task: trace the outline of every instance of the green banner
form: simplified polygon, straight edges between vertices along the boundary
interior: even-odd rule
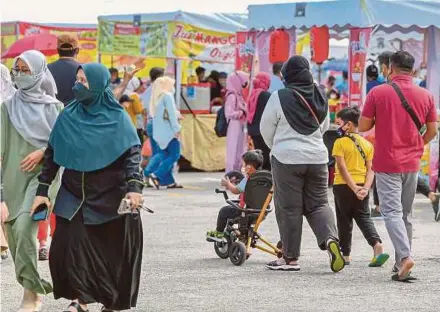
[[[99,24],[99,52],[103,54],[154,57],[166,57],[167,47],[167,39],[168,27],[166,23],[141,23],[140,26],[135,26],[131,23],[100,21]]]

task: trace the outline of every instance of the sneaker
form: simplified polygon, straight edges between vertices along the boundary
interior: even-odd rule
[[[208,231],[207,233],[207,237],[218,238],[223,238],[224,236],[224,232],[219,232],[215,230],[213,231]]]
[[[266,264],[266,268],[270,269],[269,270],[288,271],[296,271],[294,272],[300,271],[300,267],[298,263],[294,264],[291,261],[288,265],[283,257],[279,259],[275,260]]]
[[[46,261],[50,258],[49,257],[48,249],[45,247],[39,249],[38,258],[41,261]]]
[[[333,239],[329,239],[327,242],[327,249],[330,259],[330,266],[332,271],[334,272],[338,272],[342,270],[345,266],[345,262],[341,252],[340,247],[337,241]]]
[[[370,213],[370,217],[373,218],[378,218],[382,217],[382,215],[380,211],[379,212],[375,209],[371,209]]]

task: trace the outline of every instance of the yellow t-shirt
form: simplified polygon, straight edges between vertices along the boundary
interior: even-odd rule
[[[142,114],[143,112],[143,105],[141,101],[139,96],[137,94],[133,93],[134,94],[130,95],[130,98],[134,100],[134,102],[130,104],[128,108],[126,108],[126,110],[130,117],[134,125],[136,126],[136,115],[138,114]]]
[[[365,162],[360,152],[353,141],[348,137],[343,137],[336,140],[333,148],[332,155],[344,158],[348,171],[353,179],[357,184],[364,184],[366,180],[366,176],[367,170]],[[351,134],[356,140],[363,151],[367,159],[367,161],[371,161],[373,159],[374,149],[372,144],[358,134]],[[347,184],[342,177],[338,167],[336,163],[335,170],[335,177],[334,184],[337,185],[343,184]]]

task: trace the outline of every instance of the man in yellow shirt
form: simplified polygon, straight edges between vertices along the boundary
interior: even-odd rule
[[[351,251],[353,220],[354,219],[367,241],[374,250],[374,256],[369,265],[371,267],[378,267],[383,265],[388,260],[389,255],[385,253],[381,240],[370,217],[369,204],[369,191],[374,179],[374,173],[372,170],[372,162],[374,150],[372,144],[357,133],[358,121],[360,117],[360,111],[358,107],[350,107],[340,111],[337,115],[336,123],[341,127],[338,130],[340,138],[335,141],[332,154],[336,161],[335,179],[333,189],[335,200],[337,222],[341,249],[347,265],[352,260],[350,255]]]

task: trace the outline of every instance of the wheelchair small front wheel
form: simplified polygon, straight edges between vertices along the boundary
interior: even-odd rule
[[[246,246],[241,242],[235,242],[231,244],[229,256],[231,263],[237,266],[241,266],[246,260],[247,259]]]
[[[227,259],[229,256],[231,244],[231,240],[229,237],[225,236],[222,240],[221,242],[214,242],[214,249],[218,257],[222,259]]]

